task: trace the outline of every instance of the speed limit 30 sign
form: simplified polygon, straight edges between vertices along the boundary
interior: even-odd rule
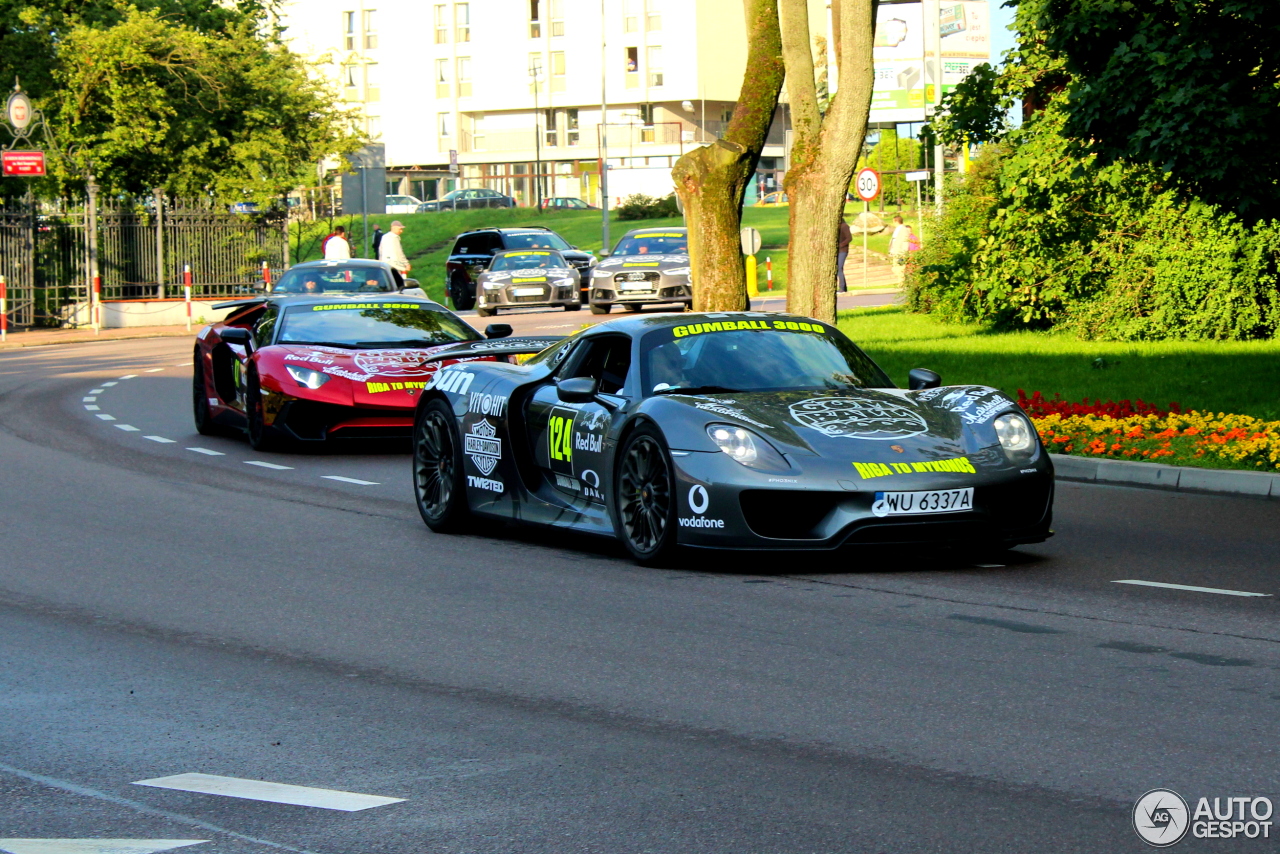
[[[879,195],[881,188],[881,180],[880,175],[875,169],[865,168],[858,172],[855,181],[855,186],[858,194],[861,199],[868,202],[875,199]]]

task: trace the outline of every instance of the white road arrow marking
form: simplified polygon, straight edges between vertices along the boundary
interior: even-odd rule
[[[203,843],[209,840],[87,839],[0,839],[0,850],[12,854],[151,854]]]
[[[138,781],[133,784],[200,793],[352,812],[403,801],[403,799],[253,780],[196,773],[189,773]]]
[[[323,478],[358,485],[380,485],[380,483],[341,476],[322,476]]]

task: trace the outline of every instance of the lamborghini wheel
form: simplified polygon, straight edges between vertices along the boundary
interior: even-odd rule
[[[619,534],[625,546],[635,560],[646,565],[661,565],[673,556],[677,545],[676,505],[673,467],[663,439],[656,429],[644,424],[629,436],[621,452],[615,491]]]
[[[287,443],[275,428],[265,423],[265,410],[259,376],[255,367],[249,367],[246,372],[246,405],[247,429],[249,444],[255,451],[282,451]]]
[[[207,436],[218,435],[222,432],[212,418],[209,403],[208,389],[204,377],[204,366],[202,354],[197,350],[194,361],[193,374],[193,415],[196,428],[199,434]]]
[[[413,445],[413,479],[416,504],[424,521],[434,532],[448,533],[464,530],[470,518],[464,482],[462,452],[452,408],[441,399],[430,401],[419,409],[415,422]]]

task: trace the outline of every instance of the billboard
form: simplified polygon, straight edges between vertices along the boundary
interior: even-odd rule
[[[987,0],[936,0],[927,4],[920,2],[878,3],[873,56],[875,81],[869,120],[874,123],[924,122],[927,107],[941,100],[935,84],[940,51],[942,94],[951,91],[976,65],[990,60],[990,20]],[[926,15],[931,18],[936,14],[937,36],[927,33]],[[828,79],[837,79],[833,68]]]

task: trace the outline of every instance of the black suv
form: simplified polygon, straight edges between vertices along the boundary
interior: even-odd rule
[[[556,232],[541,226],[523,226],[499,228],[480,228],[459,235],[446,264],[446,290],[455,310],[468,310],[474,307],[476,300],[476,280],[487,267],[495,253],[506,250],[540,248],[557,250],[579,273],[579,290],[581,303],[587,301],[591,272],[596,260],[592,253],[572,247]]]

